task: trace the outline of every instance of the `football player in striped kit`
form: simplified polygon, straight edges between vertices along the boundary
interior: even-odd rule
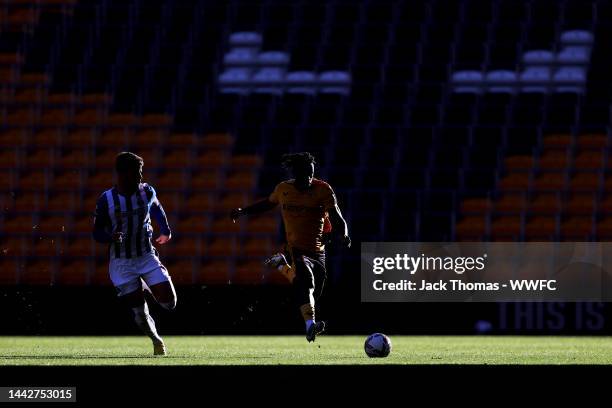
[[[143,332],[151,338],[154,348],[154,355],[166,355],[166,346],[157,332],[154,321],[149,312],[142,290],[147,290],[164,309],[173,310],[176,305],[176,293],[169,274],[165,266],[161,263],[156,250],[151,241],[153,233],[150,217],[154,217],[160,228],[160,236],[154,241],[160,245],[165,245],[172,237],[165,213],[153,187],[142,181],[142,168],[144,163],[142,158],[130,152],[122,152],[117,156],[115,166],[117,177],[117,185],[101,194],[97,202],[94,221],[93,237],[97,242],[108,244],[110,259],[109,270],[110,278],[120,297],[133,311],[135,322]]]

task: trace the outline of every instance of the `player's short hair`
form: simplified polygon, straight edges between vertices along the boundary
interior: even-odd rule
[[[296,153],[284,154],[281,159],[281,163],[284,168],[292,171],[298,168],[304,168],[312,164],[316,164],[315,157],[311,153],[307,152],[300,152]]]
[[[129,152],[122,152],[117,155],[116,159],[115,166],[117,172],[122,173],[133,171],[138,171],[143,167],[144,161],[141,157],[133,153]]]

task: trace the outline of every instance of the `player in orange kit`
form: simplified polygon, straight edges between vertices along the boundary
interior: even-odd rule
[[[326,229],[338,231],[345,246],[349,248],[351,243],[347,225],[340,211],[334,191],[329,184],[314,177],[315,159],[309,152],[283,155],[282,165],[292,173],[293,178],[279,183],[269,197],[244,208],[233,209],[230,216],[234,221],[244,215],[260,214],[280,206],[286,232],[287,248],[286,254],[276,254],[266,261],[270,265],[277,267],[291,280],[297,302],[306,325],[306,339],[310,342],[315,341],[316,335],[325,331],[325,321],[315,321],[315,302],[320,297],[326,278],[324,233]],[[329,226],[325,227],[328,216]]]

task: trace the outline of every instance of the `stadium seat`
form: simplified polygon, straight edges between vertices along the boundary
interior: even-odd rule
[[[27,262],[20,271],[19,278],[19,284],[26,285],[39,285],[50,286],[54,280],[54,263],[49,259],[40,259],[42,260],[31,261]]]
[[[226,284],[231,283],[231,274],[232,272],[230,264],[226,261],[211,261],[205,263],[199,268],[197,268],[196,282],[203,284]]]
[[[524,194],[508,193],[500,197],[493,203],[493,207],[495,214],[501,215],[520,214],[525,210],[526,204],[526,200]]]
[[[83,286],[88,284],[90,279],[90,260],[65,260],[58,265],[58,272],[56,276],[55,283],[63,285],[70,285]]]
[[[172,258],[168,260],[164,260],[165,265],[171,275],[174,285],[189,285],[194,283],[194,274],[193,261],[191,258],[185,259],[180,259]]]

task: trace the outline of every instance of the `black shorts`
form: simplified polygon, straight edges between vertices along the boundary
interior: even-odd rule
[[[327,277],[325,262],[325,252],[314,252],[304,251],[294,248],[287,250],[288,260],[295,270],[295,277],[293,281],[293,285],[295,289],[298,302],[308,303],[309,299],[310,290],[313,289],[313,295],[316,301],[320,297]]]

